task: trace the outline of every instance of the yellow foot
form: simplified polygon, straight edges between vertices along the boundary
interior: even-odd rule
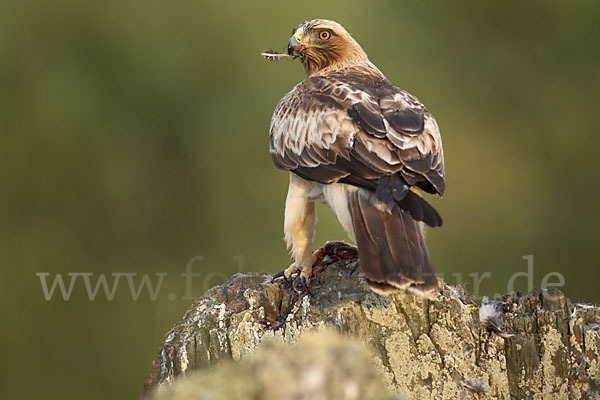
[[[284,275],[287,280],[295,273],[299,272],[301,276],[306,279],[306,284],[310,283],[310,279],[312,275],[312,269],[314,265],[318,258],[318,251],[304,258],[304,260],[294,262],[291,266],[284,270]]]

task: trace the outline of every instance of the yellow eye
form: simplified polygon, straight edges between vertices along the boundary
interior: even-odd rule
[[[330,37],[330,32],[325,30],[324,30],[319,33],[319,38],[322,40],[328,40]]]

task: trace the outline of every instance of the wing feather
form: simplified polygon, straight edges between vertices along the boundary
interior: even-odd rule
[[[383,78],[379,79],[371,77],[361,79],[360,71],[352,73],[310,77],[298,85],[280,101],[275,110],[270,126],[270,152],[277,167],[297,173],[304,178],[324,183],[345,182],[376,191],[381,178],[397,175],[410,186],[415,185],[430,193],[443,194],[445,188],[443,151],[439,129],[435,120],[425,107],[412,95],[397,88]]]

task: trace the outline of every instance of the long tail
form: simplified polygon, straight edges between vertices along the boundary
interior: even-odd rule
[[[399,206],[392,207],[390,211],[376,204],[374,197],[364,194],[358,189],[349,193],[349,205],[354,233],[358,248],[359,264],[362,272],[372,290],[381,294],[389,294],[406,289],[427,297],[434,297],[437,293],[437,280],[433,269],[419,224],[405,211],[401,210]]]

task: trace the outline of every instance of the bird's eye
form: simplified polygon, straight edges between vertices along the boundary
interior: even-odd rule
[[[331,36],[329,31],[324,30],[319,33],[319,38],[322,40],[328,40],[330,37]]]

